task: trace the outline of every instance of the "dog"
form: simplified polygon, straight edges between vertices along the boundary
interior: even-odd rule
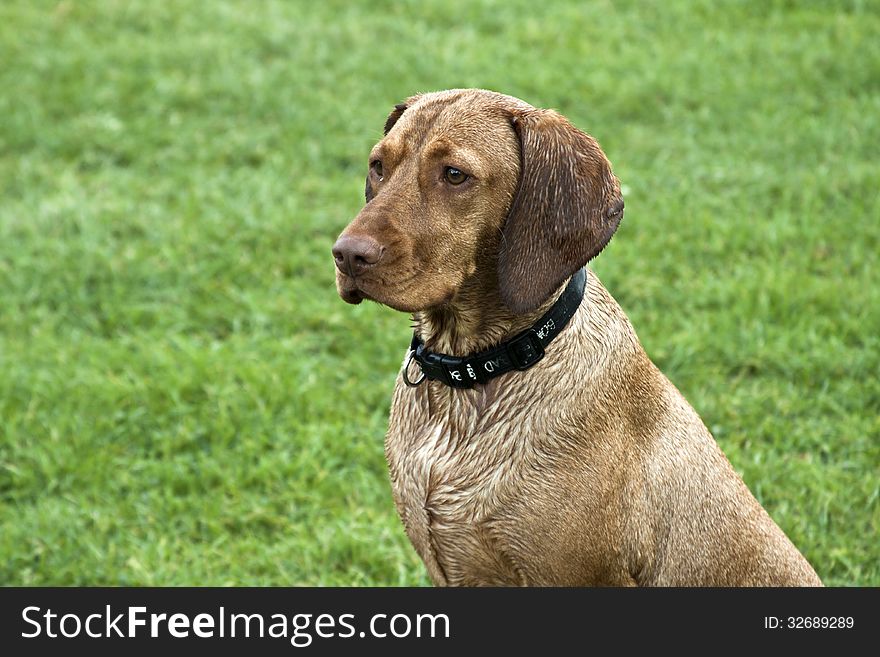
[[[414,336],[395,386],[385,447],[395,504],[406,531],[435,585],[487,586],[822,586],[812,567],[751,494],[692,407],[647,357],[626,315],[586,265],[608,244],[623,216],[624,204],[618,180],[598,143],[555,111],[536,108],[518,99],[486,90],[465,89],[415,95],[394,107],[370,156],[363,208],[333,245],[338,293],[348,303],[372,300],[413,315]]]

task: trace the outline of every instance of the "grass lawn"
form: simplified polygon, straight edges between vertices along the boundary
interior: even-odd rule
[[[335,294],[330,245],[361,205],[367,156],[392,105],[414,92],[464,86],[489,87],[562,112],[600,140],[625,188],[627,211],[621,229],[593,267],[630,317],[649,354],[695,406],[747,484],[829,585],[880,585],[880,2],[639,2],[425,1],[395,2],[172,2],[4,0],[0,6],[0,583],[23,585],[420,585],[429,583],[393,509],[382,447],[392,383],[409,340],[408,317],[374,304],[347,306]]]

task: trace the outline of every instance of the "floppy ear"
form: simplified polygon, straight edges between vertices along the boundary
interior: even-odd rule
[[[408,106],[405,102],[394,106],[392,111],[387,118],[383,129],[384,135],[387,135],[402,115]],[[373,199],[373,193],[369,175],[367,174],[365,186],[365,197],[367,204]]]
[[[623,216],[624,204],[618,179],[613,175],[610,164],[595,139],[577,129],[556,111],[539,109],[514,112],[511,122],[520,140],[521,166],[519,186],[503,229],[498,265],[500,291],[503,301],[515,313],[528,313],[542,304],[565,280],[599,253],[610,240]]]

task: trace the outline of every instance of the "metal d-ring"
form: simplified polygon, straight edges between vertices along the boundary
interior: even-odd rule
[[[415,350],[410,350],[410,352],[402,372],[404,383],[409,387],[416,387],[425,380],[426,376],[423,370],[421,372],[421,377],[414,382],[409,379],[408,371],[415,355]]]

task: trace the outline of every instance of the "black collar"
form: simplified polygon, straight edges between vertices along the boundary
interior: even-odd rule
[[[526,370],[543,358],[545,348],[563,329],[574,314],[583,299],[586,281],[586,269],[582,268],[574,274],[563,292],[550,309],[530,328],[492,349],[466,357],[451,356],[428,351],[419,337],[414,334],[403,373],[404,382],[409,386],[416,386],[425,379],[438,380],[452,388],[472,388],[476,383],[483,384],[493,378],[512,370]],[[415,382],[409,379],[408,368],[414,359],[423,373]]]

